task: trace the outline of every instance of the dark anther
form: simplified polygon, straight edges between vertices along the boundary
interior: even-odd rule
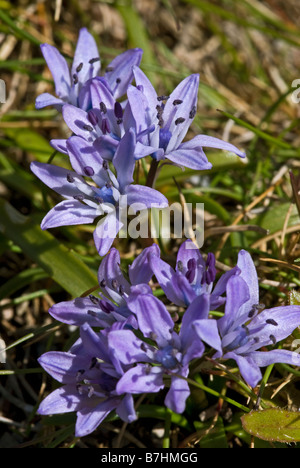
[[[169,96],[163,95],[162,96],[158,96],[157,99],[158,101],[162,101],[170,99],[169,98]]]
[[[94,171],[92,167],[88,166],[86,166],[85,165],[84,170],[85,175],[90,176],[90,177],[94,175]]]
[[[76,71],[78,73],[82,70],[83,66],[83,62],[82,62],[77,66]]]
[[[104,170],[108,170],[109,166],[107,161],[105,159],[103,162],[103,168]]]
[[[108,188],[108,189],[112,187],[112,185],[113,185],[111,181],[110,181],[106,183],[106,188]]]
[[[107,313],[108,314],[114,310],[113,306],[111,304],[104,300],[101,300],[100,302],[100,306],[103,312]]]
[[[87,124],[84,124],[83,127],[83,129],[90,132],[93,131],[93,127]]]
[[[183,101],[179,99],[175,99],[173,102],[174,107],[176,105],[177,105],[181,104]]]
[[[119,119],[117,119],[117,124],[120,125],[123,121],[123,119],[121,118]]]
[[[185,118],[181,117],[177,118],[175,121],[175,125],[177,125],[183,123],[185,120]]]
[[[180,259],[177,263],[177,267],[178,271],[182,271],[183,269],[183,263]]]
[[[257,310],[253,307],[248,314],[248,317],[251,318],[255,315],[256,311]]]
[[[121,81],[121,78],[118,77],[116,80],[116,82],[118,85]]]
[[[90,65],[91,64],[95,63],[101,60],[100,59],[99,57],[98,57],[96,57],[89,60]]]
[[[123,296],[125,292],[125,289],[123,285],[120,285],[119,290],[120,295]]]
[[[145,343],[142,343],[140,347],[142,351],[146,352],[147,351],[147,347],[146,347]]]
[[[102,132],[105,136],[106,133],[110,133],[110,127],[109,122],[107,118],[105,118],[102,120],[101,127]]]
[[[91,199],[96,203],[100,205],[101,204],[104,202],[103,198],[99,197],[100,196],[96,196]]]
[[[98,118],[94,111],[93,110],[89,110],[88,113],[88,119],[91,124],[95,127],[96,126],[98,122]]]
[[[76,195],[74,195],[73,198],[78,201],[83,201],[84,200],[84,196],[80,194]]]
[[[118,284],[117,280],[113,279],[111,283],[112,284],[112,288],[115,290],[119,289],[118,288]]]
[[[275,345],[276,344],[276,340],[275,336],[271,334],[269,337],[273,344]]]
[[[81,396],[83,393],[83,388],[81,384],[77,383],[76,385],[76,389]]]
[[[73,183],[74,182],[74,178],[71,174],[67,174],[67,180],[69,183]]]
[[[106,287],[106,280],[104,279],[103,278],[100,282],[100,286],[103,288]]]
[[[189,114],[189,118],[192,119],[195,117],[197,110],[196,106],[193,106]]]
[[[267,319],[266,322],[268,324],[275,325],[273,326],[278,326],[278,323],[273,319]]]
[[[73,74],[73,78],[75,86],[78,82],[78,76],[75,74]]]
[[[121,104],[118,102],[116,102],[114,106],[114,112],[117,119],[122,119],[123,117],[123,110]]]
[[[99,303],[99,299],[94,296],[90,294],[89,297],[90,301],[95,305],[98,305]]]
[[[90,369],[94,368],[96,366],[97,362],[98,362],[96,357],[92,357],[91,362],[89,368]]]
[[[107,67],[106,70],[106,72],[111,72],[115,69],[112,67]]]
[[[104,102],[100,102],[100,108],[101,112],[105,113],[103,114],[107,113],[107,108]]]

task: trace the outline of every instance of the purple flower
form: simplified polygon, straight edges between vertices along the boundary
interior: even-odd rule
[[[170,378],[170,386],[165,399],[166,406],[178,413],[182,413],[185,408],[186,400],[190,393],[189,387],[186,378],[189,373],[189,364],[193,359],[201,357],[205,349],[202,339],[208,344],[219,349],[219,336],[216,321],[208,318],[209,310],[209,296],[204,294],[186,310],[178,334],[174,328],[174,322],[168,311],[162,302],[152,294],[141,294],[137,292],[129,297],[128,306],[136,316],[139,330],[142,334],[142,339],[138,337],[130,330],[112,330],[108,332],[108,341],[110,350],[124,365],[131,366],[120,379],[116,387],[116,392],[122,394],[126,392],[134,394],[141,393],[155,393],[164,388],[166,376]]]
[[[117,101],[106,84],[97,79],[92,79],[90,83],[91,108],[87,111],[70,104],[65,104],[62,109],[62,114],[65,121],[72,133],[80,137],[86,141],[87,150],[93,150],[99,151],[103,159],[112,160],[120,141],[127,131],[132,128],[130,114],[129,103],[127,102],[124,107]],[[145,146],[139,141],[143,139],[145,132],[136,135],[135,155],[136,159],[149,154],[149,146]],[[51,146],[60,152],[68,154],[67,140],[63,139],[51,140]],[[146,131],[151,132],[154,130],[154,125]]]
[[[115,410],[118,415],[122,420],[130,423],[137,418],[134,408],[133,396],[127,393],[121,394],[116,392],[116,385],[126,369],[114,355],[108,352],[108,345],[106,332],[95,333],[87,323],[80,328],[80,338],[71,348],[68,352],[47,352],[39,358],[40,365],[55,379],[63,385],[51,393],[40,404],[38,413],[42,415],[50,415],[63,413],[76,412],[77,417],[75,431],[76,437],[81,437],[89,434],[95,430],[108,414]]]
[[[79,34],[78,41],[76,47],[73,63],[70,70],[68,63],[56,48],[48,44],[41,44],[41,50],[54,79],[55,87],[56,97],[46,93],[41,94],[36,100],[36,108],[39,109],[51,105],[59,109],[67,102],[84,109],[90,108],[90,92],[89,88],[91,79],[97,77],[101,66],[99,54],[96,43],[92,35],[88,32],[86,28],[81,28]],[[109,65],[106,70],[103,77],[97,78],[104,82],[116,99],[124,95],[128,85],[133,80],[132,65],[139,66],[142,55],[142,50],[137,48],[128,50],[115,58]]]
[[[300,366],[300,354],[283,349],[274,349],[267,351],[259,351],[262,347],[272,346],[289,336],[300,324],[300,306],[281,306],[260,311],[262,307],[259,303],[259,291],[257,274],[252,258],[248,252],[241,250],[239,254],[237,264],[241,271],[240,276],[232,276],[227,283],[225,312],[224,316],[217,321],[221,339],[222,352],[217,352],[214,358],[232,359],[237,362],[242,376],[251,387],[255,387],[262,377],[260,368],[275,363],[285,363]]]
[[[161,193],[148,187],[132,184],[135,161],[134,155],[135,143],[135,131],[129,130],[120,141],[113,160],[113,164],[116,174],[110,169],[107,161],[103,159],[96,150],[87,151],[85,142],[81,137],[75,136],[71,137],[67,143],[68,152],[73,171],[47,164],[35,162],[31,163],[31,171],[48,186],[67,199],[59,203],[47,213],[41,224],[42,229],[46,229],[61,226],[93,223],[96,218],[101,217],[94,231],[94,241],[100,257],[106,254],[123,225],[122,218],[127,207],[135,208],[135,212],[142,208],[158,207],[163,208],[168,206],[168,201]],[[86,177],[91,178],[91,183],[87,182]]]
[[[210,306],[213,311],[226,301],[225,297],[222,297],[226,289],[226,285],[228,280],[231,276],[239,273],[239,269],[235,267],[229,271],[223,274],[214,286],[216,274],[215,261],[214,254],[208,253],[206,262],[203,258],[199,250],[191,240],[186,240],[180,247],[178,251],[175,270],[167,263],[157,256],[151,256],[150,259],[151,268],[161,287],[170,301],[179,306],[187,306],[193,302],[195,298],[203,294],[210,294]]]
[[[129,281],[125,278],[120,266],[121,262],[119,251],[114,248],[103,258],[98,271],[99,284],[101,292],[96,295],[90,295],[87,297],[80,297],[70,301],[63,301],[52,306],[49,310],[50,315],[61,322],[77,326],[87,323],[92,327],[110,327],[113,323],[118,322],[120,326],[137,328],[135,315],[130,311],[127,305],[127,300],[131,293],[132,286],[136,286],[139,291],[152,291],[146,287],[153,274],[148,261],[149,255],[159,255],[159,247],[154,243],[153,246],[146,248],[135,259],[128,269]]]
[[[168,159],[176,164],[198,170],[210,169],[211,167],[204,152],[202,147],[211,147],[233,152],[244,158],[245,154],[232,145],[214,137],[199,135],[186,142],[182,142],[196,114],[197,108],[197,100],[199,81],[199,74],[194,74],[189,76],[182,81],[169,96],[158,96],[155,90],[147,77],[137,66],[133,68],[136,86],[129,85],[127,94],[132,114],[132,120],[138,134],[155,124],[155,131],[146,133],[141,141],[146,146],[151,146],[151,156],[158,160]],[[154,153],[153,148],[157,149]]]

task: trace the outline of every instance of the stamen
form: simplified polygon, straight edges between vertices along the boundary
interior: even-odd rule
[[[146,352],[147,351],[147,347],[146,347],[145,343],[142,343],[140,347],[142,351]]]
[[[82,62],[77,66],[76,71],[78,73],[82,70],[83,66],[83,62]]]
[[[90,122],[94,127],[96,126],[98,122],[98,118],[94,111],[93,110],[89,110],[88,113],[88,119]]]
[[[73,74],[73,78],[74,84],[75,86],[78,82],[78,78],[77,74]]]
[[[107,108],[104,102],[100,102],[100,111],[104,113],[105,115],[107,112]]]
[[[123,110],[121,104],[117,101],[114,106],[114,112],[117,119],[122,119],[123,117]]]
[[[119,290],[120,295],[123,296],[125,292],[125,289],[123,285],[120,285]]]
[[[178,125],[184,122],[185,120],[185,118],[181,117],[177,118],[175,121],[175,125]]]
[[[117,280],[113,279],[111,283],[112,284],[112,288],[115,290],[119,289],[118,288],[118,284]]]
[[[74,178],[71,174],[67,174],[67,181],[70,183],[74,183],[75,179]]]
[[[98,305],[99,303],[99,299],[94,296],[90,294],[89,296],[88,296],[90,300],[94,305]]]
[[[195,117],[197,111],[197,107],[195,106],[193,106],[189,114],[189,118],[192,119]]]
[[[84,172],[87,176],[91,176],[90,177],[94,175],[95,173],[92,167],[88,166],[85,166],[84,168]]]
[[[106,133],[110,133],[110,127],[108,119],[104,118],[102,121],[101,126],[102,133],[105,135]]]
[[[104,279],[103,278],[100,282],[100,286],[103,288],[106,287],[106,280]]]
[[[82,380],[81,378],[82,376],[85,372],[85,370],[83,369],[79,369],[76,374],[76,381]]]
[[[102,300],[100,302],[100,306],[103,312],[107,313],[108,314],[114,310],[113,306],[106,301]]]
[[[121,78],[118,77],[116,80],[116,82],[118,85],[121,81]]]
[[[183,262],[182,261],[178,261],[177,264],[177,270],[182,271],[183,269]]]
[[[181,104],[183,101],[179,99],[175,99],[173,102],[174,107],[175,106]]]
[[[162,101],[170,99],[169,98],[169,96],[163,95],[162,96],[158,96],[157,99],[158,101]]]
[[[104,170],[108,170],[109,168],[108,162],[105,160],[103,162],[103,168]]]
[[[89,60],[90,65],[91,64],[93,64],[101,60],[100,59],[99,57],[96,57]]]
[[[276,344],[276,340],[275,336],[271,334],[269,337],[273,344],[275,345]]]
[[[84,196],[80,194],[78,195],[74,195],[73,198],[78,201],[83,201],[84,200]]]
[[[111,72],[115,69],[114,68],[109,66],[106,68],[106,72]]]
[[[91,360],[91,362],[89,368],[90,369],[94,368],[96,365],[98,361],[96,357],[93,357]]]
[[[94,130],[93,127],[87,124],[84,124],[83,127],[83,129],[90,132]]]
[[[267,319],[266,322],[268,324],[275,325],[273,326],[278,326],[278,323],[273,319]]]
[[[95,391],[93,386],[89,386],[88,389],[88,396],[89,398],[94,394],[94,390]]]

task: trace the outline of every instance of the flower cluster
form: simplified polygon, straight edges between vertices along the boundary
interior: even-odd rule
[[[209,354],[214,360],[235,360],[244,381],[252,388],[262,379],[261,368],[277,362],[300,366],[300,354],[275,347],[300,325],[300,306],[284,306],[263,310],[259,300],[259,284],[255,266],[249,253],[243,250],[239,252],[235,267],[223,274],[217,271],[215,257],[211,251],[205,256],[189,238],[182,243],[173,266],[164,259],[156,243],[142,250],[125,272],[121,267],[120,253],[112,244],[121,228],[124,207],[130,205],[162,208],[168,206],[168,201],[163,194],[149,186],[135,184],[135,162],[147,156],[157,163],[166,159],[178,165],[198,170],[211,168],[202,147],[211,147],[231,151],[243,158],[245,154],[229,143],[204,135],[198,135],[188,141],[183,141],[196,114],[199,76],[195,74],[184,79],[169,96],[159,96],[140,67],[142,49],[129,50],[114,59],[102,74],[100,57],[93,37],[84,27],[80,32],[71,71],[63,56],[53,46],[42,45],[42,52],[54,78],[56,95],[44,94],[37,98],[36,107],[56,106],[73,135],[68,138],[50,141],[53,148],[69,157],[70,169],[34,162],[31,167],[34,174],[64,199],[47,213],[41,224],[42,229],[97,222],[93,236],[95,247],[102,258],[98,272],[99,289],[93,294],[54,304],[48,311],[54,319],[79,328],[80,337],[67,352],[47,352],[39,358],[40,365],[61,385],[44,399],[38,408],[41,415],[71,412],[77,413],[76,436],[84,436],[93,432],[112,410],[124,421],[131,422],[137,418],[134,406],[134,395],[165,392],[164,403],[171,411],[183,413],[190,393],[189,379],[191,364]]]

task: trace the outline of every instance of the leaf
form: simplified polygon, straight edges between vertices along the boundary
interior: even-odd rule
[[[14,207],[4,200],[0,200],[0,231],[9,239],[22,248],[23,252],[47,272],[49,276],[74,297],[79,296],[94,286],[98,284],[97,278],[91,271],[84,262],[79,259],[63,245],[56,240],[49,232],[41,230],[39,222],[25,216],[18,212]]]
[[[269,409],[258,411],[251,411],[250,413],[243,415],[241,419],[244,430],[257,438],[274,442],[281,442],[285,443],[298,442],[300,441],[300,413],[296,412],[293,412],[277,408],[269,408]]]

